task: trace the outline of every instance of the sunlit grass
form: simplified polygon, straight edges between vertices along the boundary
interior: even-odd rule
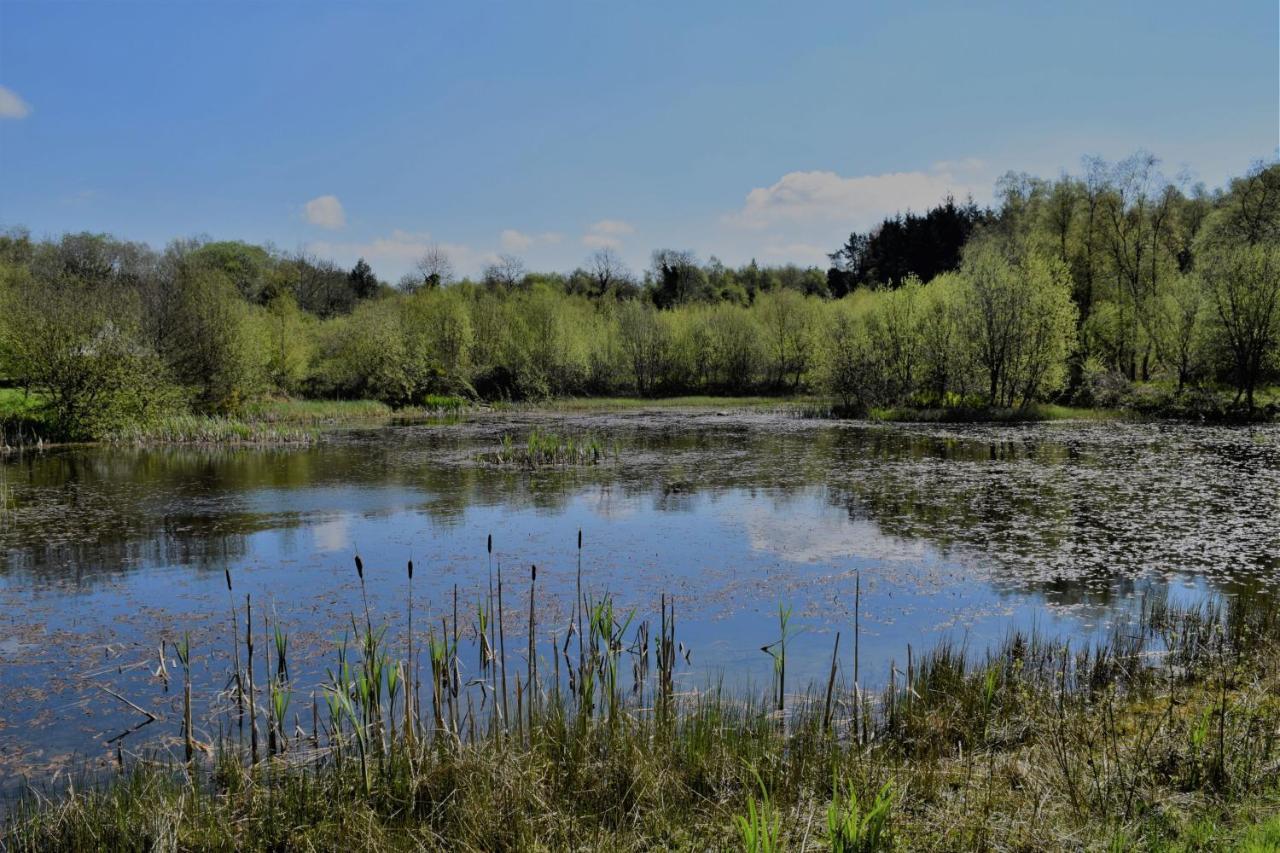
[[[600,438],[590,433],[580,436],[562,435],[534,428],[523,442],[518,442],[509,434],[504,434],[498,449],[479,456],[481,460],[490,464],[533,468],[547,466],[580,465],[597,465],[605,461],[611,456],[616,459],[619,454],[616,444],[609,446]]]
[[[105,443],[138,445],[153,444],[229,444],[260,445],[307,444],[314,442],[318,435],[314,428],[248,421],[227,417],[192,415],[177,415],[159,419],[152,423],[125,428],[104,436]]]
[[[771,410],[799,408],[807,405],[817,398],[806,396],[736,396],[688,395],[669,397],[583,397],[561,398],[523,403],[496,404],[495,408],[521,410],[579,412],[676,409]]]
[[[378,400],[333,400],[267,399],[252,401],[246,405],[240,417],[247,421],[293,424],[325,424],[396,419],[426,418],[459,413],[468,407],[467,401],[457,396],[428,395],[419,406],[396,409]]]
[[[876,407],[866,414],[871,421],[913,423],[966,423],[970,422],[1009,423],[1056,421],[1119,421],[1136,419],[1137,416],[1118,410],[1064,406],[1056,404],[1038,403],[1023,407],[1005,408],[944,407]]]

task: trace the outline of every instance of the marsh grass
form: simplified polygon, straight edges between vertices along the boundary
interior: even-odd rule
[[[670,397],[562,397],[530,402],[496,403],[495,408],[519,411],[600,412],[675,409],[707,409],[772,411],[798,409],[813,403],[817,398],[805,396],[735,396],[713,395],[686,395]]]
[[[170,444],[228,444],[261,445],[310,444],[319,437],[315,428],[278,425],[264,422],[245,421],[238,418],[184,414],[162,418],[148,424],[136,425],[119,430],[104,437],[105,443],[129,445]]]
[[[1280,616],[1272,599],[1213,601],[1181,607],[1154,596],[1100,641],[1082,645],[1018,630],[984,653],[947,641],[909,659],[877,696],[838,680],[787,693],[781,670],[769,695],[733,694],[713,683],[700,690],[677,689],[676,670],[689,666],[677,634],[674,600],[660,596],[657,643],[650,644],[651,621],[582,585],[560,639],[540,643],[534,618],[526,626],[530,660],[507,667],[500,561],[496,585],[463,626],[455,600],[435,603],[440,621],[426,630],[430,718],[413,713],[415,662],[394,659],[397,644],[366,610],[364,565],[357,560],[361,594],[349,625],[321,686],[311,733],[285,726],[288,644],[276,635],[277,662],[254,662],[251,611],[246,601],[248,661],[243,681],[252,720],[263,712],[273,740],[265,757],[224,736],[207,762],[157,756],[127,763],[115,780],[53,796],[34,790],[13,805],[4,825],[3,846],[15,850],[190,849],[718,849],[870,851],[888,849],[1271,849],[1280,795]],[[459,636],[478,639],[480,672],[462,681]],[[778,615],[782,638],[792,629],[784,607]],[[259,690],[269,699],[265,711],[253,710]]]
[[[1022,423],[1073,420],[1099,421],[1138,420],[1141,416],[1135,413],[1118,410],[1073,407],[1046,403],[1033,403],[1029,405],[1009,408],[960,406],[940,407],[912,407],[906,406],[873,408],[865,414],[868,420],[884,422],[923,423]]]
[[[298,426],[335,424],[384,420],[415,420],[460,414],[472,406],[465,398],[448,395],[428,395],[416,406],[394,408],[378,400],[334,400],[266,399],[254,401],[246,405],[241,416],[247,421]]]
[[[125,426],[102,435],[99,440],[108,444],[138,445],[169,444],[302,445],[316,442],[321,427],[392,421],[417,421],[458,416],[469,408],[467,401],[459,397],[434,395],[425,398],[419,406],[395,409],[379,401],[289,400],[266,399],[249,402],[235,415],[172,414]],[[20,406],[15,395],[10,393],[7,406],[0,405],[0,452],[44,445],[49,431],[42,415],[40,398]]]
[[[523,443],[519,443],[509,434],[504,434],[498,449],[479,455],[480,460],[492,465],[531,468],[551,466],[588,466],[601,464],[612,458],[616,460],[619,454],[617,444],[607,445],[604,440],[592,434],[577,436],[564,436],[534,428]]]

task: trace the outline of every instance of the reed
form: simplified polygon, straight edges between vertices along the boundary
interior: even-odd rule
[[[674,601],[660,595],[655,669],[648,668],[650,622],[618,608],[610,595],[582,596],[582,652],[576,666],[556,634],[549,648],[567,664],[569,692],[537,679],[536,576],[531,568],[530,670],[516,685],[518,737],[497,739],[512,717],[494,715],[487,731],[470,704],[471,690],[493,693],[495,663],[481,646],[481,676],[456,695],[458,618],[445,616],[428,633],[434,727],[417,732],[411,723],[405,662],[392,660],[386,627],[350,620],[359,642],[337,646],[314,716],[314,749],[295,749],[284,731],[285,697],[297,678],[286,659],[287,641],[276,620],[270,716],[276,743],[264,769],[233,739],[219,739],[210,766],[201,768],[188,744],[176,774],[155,758],[126,763],[115,780],[59,798],[27,796],[10,808],[0,841],[13,850],[81,850],[154,845],[158,819],[178,848],[547,849],[583,848],[804,849],[1222,849],[1277,833],[1272,817],[1280,800],[1280,613],[1270,597],[1178,607],[1156,596],[1102,640],[1084,646],[1018,630],[982,652],[945,640],[921,653],[913,646],[905,672],[895,671],[877,699],[841,678],[839,639],[832,644],[833,667],[823,683],[797,689],[786,680],[787,640],[797,632],[788,608],[780,605],[775,680],[766,696],[727,692],[716,684],[676,691],[676,669],[691,659],[677,638]],[[474,636],[491,637],[503,611],[477,606]],[[246,698],[253,703],[253,639],[247,630]],[[633,684],[624,690],[619,674],[625,656],[632,656]],[[842,725],[845,713],[864,718],[858,727]]]
[[[182,732],[184,747],[185,761],[189,767],[194,761],[194,743],[192,709],[190,643],[189,633],[184,632],[182,639],[174,643],[174,649],[183,672],[183,705]]]
[[[286,426],[219,416],[181,414],[166,417],[150,422],[134,424],[117,430],[102,437],[104,443],[126,445],[177,444],[304,445],[314,443],[319,437],[314,428],[302,426]]]
[[[619,454],[616,443],[607,446],[603,440],[592,434],[576,437],[544,432],[536,428],[531,431],[524,444],[517,444],[509,434],[504,434],[497,450],[480,455],[480,460],[494,465],[533,468],[548,466],[587,466],[601,464],[612,456],[615,460]]]
[[[501,675],[501,690],[502,712],[504,731],[511,718],[509,711],[508,698],[508,687],[505,645],[504,612],[502,594],[503,587],[501,563],[500,558],[497,562],[497,625],[499,641],[499,652]]]
[[[246,662],[246,688],[248,700],[250,727],[251,759],[252,763],[256,765],[259,759],[257,714],[255,703],[254,674],[253,660],[254,654],[251,594],[246,594],[246,628],[245,637],[247,657]]]

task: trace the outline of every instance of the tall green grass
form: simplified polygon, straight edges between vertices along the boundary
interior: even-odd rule
[[[288,426],[262,422],[245,421],[238,418],[181,414],[162,418],[150,423],[131,426],[106,435],[103,439],[106,443],[133,445],[158,444],[243,444],[254,445],[307,444],[316,440],[318,434],[313,427]]]
[[[246,421],[295,425],[317,425],[379,420],[428,418],[461,413],[470,406],[462,397],[442,395],[428,395],[419,405],[396,409],[378,400],[333,400],[263,399],[247,403],[241,416]]]
[[[534,428],[523,443],[518,442],[509,434],[504,434],[497,449],[480,455],[482,461],[495,465],[534,468],[548,466],[581,465],[596,465],[607,461],[611,456],[616,459],[619,453],[616,443],[610,446],[598,437],[590,433],[580,436],[567,436]]]

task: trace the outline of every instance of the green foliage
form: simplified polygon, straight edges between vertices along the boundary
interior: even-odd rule
[[[5,342],[6,366],[26,386],[42,389],[52,436],[74,439],[92,438],[121,426],[149,421],[180,408],[180,399],[159,356],[143,341],[137,301],[99,288],[85,288],[62,282],[41,284],[25,269],[0,270],[5,279],[0,294],[0,338]]]
[[[607,249],[569,275],[529,272],[512,256],[492,266],[482,283],[452,282],[452,265],[438,246],[422,259],[402,292],[385,287],[364,261],[349,270],[303,254],[286,255],[240,242],[176,241],[162,252],[87,232],[39,242],[17,229],[0,238],[0,380],[36,393],[52,437],[92,438],[186,410],[232,417],[261,395],[374,400],[395,408],[420,407],[436,396],[519,401],[567,396],[821,393],[845,411],[1024,409],[1047,403],[1122,407],[1171,414],[1260,417],[1274,412],[1263,390],[1280,372],[1280,164],[1260,165],[1219,193],[1177,187],[1162,178],[1151,155],[1137,155],[1117,164],[1087,161],[1084,176],[1045,181],[1021,174],[1002,178],[998,212],[946,206],[896,223],[893,239],[855,239],[838,254],[839,268],[730,266],[683,251],[657,250],[641,286]],[[907,233],[960,220],[935,247],[919,247]]]
[[[542,431],[535,428],[523,444],[519,444],[508,434],[504,434],[498,450],[481,455],[481,459],[492,464],[534,468],[549,465],[595,465],[605,461],[609,452],[602,440],[591,434],[578,437],[559,435]],[[616,446],[612,454],[617,455]]]
[[[749,853],[774,853],[781,850],[782,821],[763,781],[755,770],[752,771],[762,796],[758,807],[753,795],[748,795],[746,815],[735,815],[734,821],[742,841],[742,848]]]
[[[891,848],[888,827],[893,798],[891,783],[887,783],[879,790],[873,803],[864,810],[855,790],[850,785],[846,801],[840,800],[838,780],[833,780],[833,791],[832,800],[827,810],[827,827],[832,853],[873,853]]]
[[[0,824],[0,839],[12,850],[191,849],[689,849],[974,850],[1272,850],[1280,833],[1274,768],[1280,616],[1273,595],[1239,596],[1181,607],[1156,594],[1106,636],[1083,645],[1016,631],[985,653],[944,642],[914,660],[906,675],[863,709],[860,727],[827,726],[821,695],[799,694],[786,717],[748,691],[672,689],[670,668],[678,658],[674,622],[663,606],[659,643],[652,643],[653,619],[615,611],[611,597],[579,599],[582,649],[555,641],[556,677],[530,667],[525,714],[500,714],[498,661],[507,669],[503,644],[481,644],[478,672],[464,682],[461,636],[483,636],[504,623],[491,592],[471,624],[449,623],[448,608],[427,632],[421,672],[394,658],[400,642],[369,615],[362,584],[381,582],[358,561],[362,610],[333,652],[315,702],[294,702],[286,636],[270,628],[266,679],[247,695],[263,697],[250,719],[267,722],[268,752],[257,754],[235,734],[236,703],[218,703],[198,722],[184,694],[185,763],[128,758],[119,772],[66,791],[19,791]],[[183,666],[184,690],[224,691],[225,673],[192,666],[184,636],[174,647]],[[194,753],[191,731],[220,729],[211,762]],[[639,665],[634,651],[657,645],[657,669]],[[844,684],[836,684],[839,706],[866,701]]]

